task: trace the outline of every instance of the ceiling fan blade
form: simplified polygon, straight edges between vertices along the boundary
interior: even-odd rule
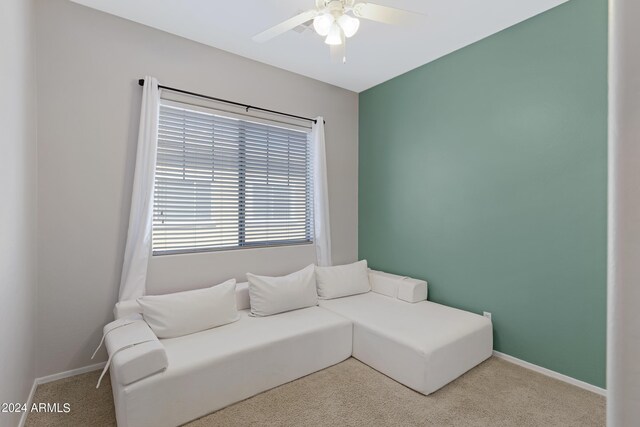
[[[415,22],[424,15],[414,12],[379,5],[372,3],[357,3],[353,8],[354,15],[360,18],[366,19],[387,24],[403,24]]]
[[[262,43],[267,41],[292,29],[314,18],[319,13],[315,10],[309,10],[286,20],[277,25],[266,30],[254,36],[252,39],[257,42]]]

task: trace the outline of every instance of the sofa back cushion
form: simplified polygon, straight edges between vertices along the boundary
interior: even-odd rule
[[[414,303],[427,300],[427,295],[428,285],[426,281],[405,276],[401,276],[374,270],[369,270],[369,279],[372,291],[392,298],[396,298],[410,303]]]
[[[316,267],[316,280],[319,299],[329,299],[369,292],[371,288],[369,281],[367,263],[366,259],[351,264],[329,267]]]
[[[251,273],[247,273],[251,311],[252,316],[268,316],[274,314],[317,305],[317,298],[314,265],[311,265],[299,271],[285,276],[277,277],[259,276]]]
[[[236,284],[236,304],[238,310],[243,310],[250,309],[250,302],[249,289],[248,282],[242,282]]]
[[[186,335],[230,323],[239,319],[236,303],[236,285],[234,278],[221,284],[208,288],[163,295],[151,296],[144,296],[136,300],[141,307],[144,319],[149,325],[158,338],[171,338]]]

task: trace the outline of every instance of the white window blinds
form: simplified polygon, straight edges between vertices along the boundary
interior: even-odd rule
[[[160,107],[157,161],[155,183],[153,229],[153,254],[156,255],[278,245],[312,243],[312,175],[308,132],[221,115],[170,103],[163,103]]]

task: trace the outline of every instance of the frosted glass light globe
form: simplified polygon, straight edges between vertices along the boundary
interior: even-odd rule
[[[344,14],[338,18],[338,23],[342,29],[346,37],[349,38],[356,34],[358,30],[360,23],[359,19],[352,17],[348,15]]]
[[[316,16],[313,21],[313,25],[316,32],[321,36],[326,36],[328,35],[335,20],[331,14],[321,14],[323,15]]]
[[[334,22],[325,40],[325,43],[329,45],[341,45],[342,43],[342,30],[340,26],[336,23]]]

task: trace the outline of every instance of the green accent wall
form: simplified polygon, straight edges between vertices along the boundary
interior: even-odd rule
[[[429,280],[429,300],[478,313],[492,311],[496,350],[604,388],[605,382],[606,282],[607,89],[607,0],[573,0],[364,92],[359,97],[359,258],[369,260],[370,267]]]

